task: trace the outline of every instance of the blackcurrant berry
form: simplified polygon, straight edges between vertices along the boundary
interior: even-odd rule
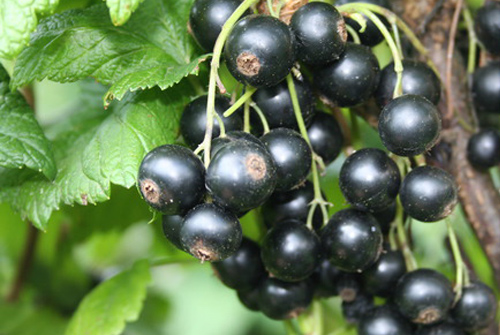
[[[263,239],[261,253],[262,260],[267,270],[275,277],[281,280],[289,282],[293,282],[302,280],[310,276],[314,271],[320,260],[320,242],[315,233],[299,222],[290,222],[286,224],[279,224],[270,229]]]
[[[341,107],[349,107],[357,105],[366,101],[373,93],[377,87],[379,80],[379,67],[377,59],[368,47],[352,43],[347,43],[344,51],[338,60],[318,69],[314,73],[314,85],[322,94],[332,102]]]
[[[493,54],[500,55],[500,3],[492,1],[487,3],[477,11],[476,17],[474,21],[475,23],[475,30],[478,38],[488,51]]]
[[[417,95],[404,95],[393,100],[386,105],[382,111],[379,118],[379,134],[384,145],[388,150],[400,156],[413,156],[421,154],[430,149],[437,141],[441,128],[441,121],[439,113],[435,105],[425,98]]]
[[[186,143],[190,148],[195,149],[204,139],[206,128],[206,120],[207,96],[201,96],[194,100],[186,106],[180,120],[180,131]],[[227,118],[222,115],[230,106],[230,101],[227,97],[219,96],[215,100],[215,111],[220,116],[223,121],[226,131],[237,130],[241,130],[243,127],[243,122],[241,117],[241,113],[235,113],[228,117]],[[216,118],[213,125],[212,138],[219,136],[220,132],[220,127]]]
[[[440,99],[440,95],[441,87],[439,78],[429,66],[422,62],[411,60],[403,60],[402,88],[403,94],[419,95],[425,97],[434,104],[437,105]],[[390,63],[382,71],[379,85],[375,94],[378,105],[382,107],[388,104],[393,99],[393,95],[397,80],[397,76],[394,70],[394,63]]]
[[[443,322],[443,323],[435,325],[427,326],[422,327],[415,332],[415,335],[466,335],[462,329],[461,329],[456,325],[452,323],[448,322]]]
[[[280,83],[270,87],[261,88],[256,91],[252,97],[253,100],[261,110],[266,118],[270,128],[277,128],[282,127],[294,129],[298,130],[298,125],[296,120],[288,86],[286,80]],[[314,97],[310,85],[305,78],[302,80],[293,79],[303,119],[307,125],[314,113]]]
[[[453,302],[454,296],[452,286],[448,279],[438,272],[430,269],[419,269],[408,273],[401,277],[396,287],[394,295],[394,300],[400,311],[405,317],[415,323],[422,324],[432,324],[444,320],[447,316]]]
[[[178,249],[183,250],[183,248],[180,239],[180,232],[182,225],[183,221],[183,217],[179,215],[163,215],[162,222],[162,227],[164,235],[167,239],[169,241]]]
[[[308,144],[300,134],[293,130],[285,128],[277,128],[264,135],[261,139],[271,154],[275,163],[277,175],[277,179],[276,190],[281,191],[286,191],[291,189],[304,182],[310,172],[312,160],[312,153]]]
[[[323,248],[325,254],[335,266],[342,270],[349,272],[362,271],[374,263],[378,258],[382,249],[382,234],[379,226],[376,220],[370,214],[354,209],[345,209],[334,214],[326,226],[322,230],[321,237]]]
[[[297,42],[297,57],[306,64],[315,66],[324,65],[338,58],[345,48],[347,38],[347,34],[344,19],[337,9],[330,4],[318,2],[313,2],[303,6],[296,11],[291,18],[290,25],[295,35]]]
[[[315,295],[322,297],[328,297],[333,296],[337,294],[336,287],[336,283],[340,273],[340,270],[335,267],[328,259],[323,258],[320,263],[316,268],[311,277],[312,282],[313,280],[315,291]]]
[[[259,290],[259,305],[263,313],[271,319],[281,320],[296,317],[302,313],[311,303],[313,296],[313,289],[311,285],[308,281],[304,281],[295,283],[284,282],[274,278],[268,278],[261,283]]]
[[[258,244],[249,239],[244,237],[238,250],[232,255],[224,260],[212,263],[212,266],[217,277],[227,286],[236,290],[243,291],[250,290],[257,287],[261,279],[263,279],[266,273],[260,257],[261,250]]]
[[[392,204],[385,208],[379,211],[371,212],[372,216],[377,220],[380,226],[381,230],[384,235],[388,234],[390,230],[391,224],[394,220],[396,216],[396,211],[397,207],[396,202],[393,202]]]
[[[414,169],[405,177],[401,185],[400,194],[401,203],[406,213],[415,219],[426,222],[431,222],[438,221],[448,216],[453,210],[457,202],[457,187],[452,176],[448,173],[441,169],[429,166],[422,166]]]
[[[494,293],[491,288],[480,282],[475,282],[463,288],[462,295],[452,310],[453,317],[457,325],[468,331],[477,331],[490,325],[495,320],[497,309],[497,301]]]
[[[381,255],[377,262],[367,269],[362,274],[364,288],[368,293],[382,297],[389,297],[392,293],[398,281],[406,272],[406,266],[404,258],[400,251],[384,251]]]
[[[357,324],[362,317],[367,314],[370,310],[374,308],[374,301],[373,296],[366,294],[358,294],[356,298],[352,302],[342,301],[342,312],[346,321],[350,323]]]
[[[467,157],[470,163],[477,168],[484,169],[488,169],[500,163],[500,132],[495,129],[484,129],[472,136],[469,140],[467,147]]]
[[[356,273],[351,273],[340,271],[338,275],[334,284],[335,288],[335,295],[338,295],[342,301],[347,302],[353,302],[362,291],[362,284],[360,274]]]
[[[217,261],[225,259],[236,253],[241,243],[242,237],[242,230],[239,221],[235,215],[213,204],[200,204],[188,212],[184,218],[180,232],[180,239],[184,250],[188,251],[193,256],[203,261]]]
[[[266,201],[262,207],[262,216],[265,223],[268,227],[272,227],[277,223],[289,219],[294,219],[306,223],[309,210],[309,204],[314,198],[314,186],[307,180],[304,184],[291,191],[273,193],[270,198]],[[321,210],[317,209],[314,214],[313,219],[313,227],[318,228],[322,227],[323,222]]]
[[[500,61],[492,62],[485,66],[478,68],[473,74],[472,95],[474,104],[478,112],[483,113],[493,113],[500,114]]]
[[[341,151],[344,141],[342,132],[338,123],[332,115],[321,112],[317,112],[313,117],[308,128],[308,134],[313,151],[322,158],[324,163],[327,165],[332,162],[337,158]]]
[[[219,35],[224,24],[234,11],[241,3],[241,0],[197,0],[191,8],[189,20],[189,26],[192,33],[197,42],[207,51],[212,51],[216,40]],[[251,12],[247,11],[244,15],[248,15]]]
[[[274,17],[262,15],[251,15],[245,17],[236,23],[229,35],[226,42],[224,55],[228,69],[233,76],[241,82],[255,87],[272,86],[277,84],[287,76],[291,69],[295,60],[295,38],[289,27],[282,21]]]
[[[240,301],[245,307],[252,311],[260,311],[259,298],[260,300],[260,292],[259,287],[253,288],[255,289],[244,291],[238,291],[237,294]]]
[[[382,150],[373,148],[364,148],[354,153],[346,159],[341,169],[339,177],[339,184],[342,192],[347,201],[356,207],[364,210],[375,211],[381,210],[393,203],[398,193],[401,180],[399,170],[395,162],[385,154]]]
[[[394,308],[387,306],[380,306],[370,310],[367,314],[362,317],[358,326],[358,335],[408,335],[412,334],[412,327]]]
[[[205,169],[199,158],[189,149],[178,145],[165,145],[156,148],[149,152],[144,158],[141,163],[138,174],[138,187],[145,201],[153,208],[167,215],[176,215],[183,214],[201,201],[205,193]]]
[[[253,143],[258,145],[264,147],[264,145],[261,140],[260,140],[255,136],[249,133],[242,131],[231,131],[225,134],[227,135],[223,137],[218,137],[212,140],[211,145],[211,154],[212,158],[224,145],[236,140],[241,140]]]
[[[207,171],[206,180],[206,186],[216,202],[222,206],[227,208],[234,213],[241,213],[259,206],[271,195],[274,190],[277,181],[275,165],[271,155],[264,147],[248,141],[239,140],[235,140],[222,147],[212,159]]]

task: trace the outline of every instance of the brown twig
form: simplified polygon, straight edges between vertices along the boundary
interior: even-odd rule
[[[446,84],[447,106],[447,114],[444,116],[447,118],[451,118],[454,110],[454,106],[452,96],[452,71],[453,59],[457,29],[461,11],[463,4],[463,0],[458,0],[456,6],[451,25],[450,31],[450,35],[448,41],[448,46],[446,56]]]

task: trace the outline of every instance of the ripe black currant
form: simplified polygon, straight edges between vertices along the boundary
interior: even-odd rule
[[[448,216],[453,210],[457,202],[457,187],[452,176],[444,170],[429,166],[421,166],[412,170],[403,180],[400,191],[400,197],[402,205],[406,213],[415,219],[426,222],[432,222],[440,220]]]
[[[336,283],[340,273],[340,270],[335,267],[328,259],[323,258],[318,265],[312,275],[311,278],[314,284],[315,291],[315,295],[322,297],[328,297],[333,296],[337,294],[336,287]]]
[[[344,141],[342,132],[338,123],[332,115],[321,112],[317,112],[313,117],[308,128],[308,134],[311,145],[315,153],[321,157],[326,165],[334,161],[340,153]]]
[[[439,113],[435,105],[424,97],[416,95],[403,95],[393,100],[386,105],[382,111],[379,118],[379,133],[384,146],[390,151],[400,156],[412,156],[421,154],[430,149],[436,142],[439,136],[441,125],[441,121]]]
[[[344,19],[337,9],[330,4],[318,2],[313,2],[303,6],[296,11],[291,18],[290,25],[295,35],[297,42],[297,57],[306,64],[315,66],[324,65],[338,58],[345,48],[347,38],[347,34]]]
[[[312,153],[308,144],[300,134],[293,130],[285,128],[278,128],[272,130],[260,138],[269,151],[274,160],[277,174],[277,179],[276,190],[281,191],[289,190],[304,182],[310,172],[312,160]]]
[[[253,143],[258,145],[264,147],[264,144],[255,136],[249,133],[242,131],[231,131],[225,134],[227,135],[223,137],[218,137],[212,140],[211,147],[211,154],[212,158],[224,145],[236,140],[241,140]]]
[[[362,285],[361,278],[360,274],[356,273],[352,273],[340,271],[334,283],[335,289],[334,288],[335,295],[338,295],[342,301],[351,302],[355,300],[359,294],[362,294]]]
[[[319,91],[332,102],[341,107],[350,107],[365,102],[373,93],[377,87],[379,80],[379,67],[377,59],[368,47],[352,43],[347,43],[344,52],[339,59],[326,66],[317,69],[314,73],[314,84]]]
[[[412,329],[411,324],[406,321],[393,307],[386,305],[384,306],[380,306],[370,310],[367,314],[362,317],[358,326],[358,335],[407,335],[412,334]]]
[[[274,190],[277,181],[275,165],[271,155],[265,147],[248,141],[239,140],[235,140],[223,146],[212,159],[207,171],[206,178],[206,184],[207,188],[213,197],[215,202],[235,213],[241,213],[259,206],[271,195]]]
[[[347,322],[357,324],[363,316],[367,314],[370,310],[374,308],[374,300],[373,296],[366,294],[358,294],[354,300],[350,302],[346,301],[342,301],[342,311],[343,315]]]
[[[186,106],[180,120],[180,131],[186,143],[190,148],[195,149],[204,139],[206,128],[206,118],[207,96],[201,96],[194,100]],[[220,116],[223,121],[226,131],[237,130],[241,130],[243,127],[243,123],[241,113],[235,113],[228,117],[227,118],[222,115],[230,106],[230,101],[228,98],[221,96],[217,96],[215,100],[215,111]],[[219,136],[220,132],[220,128],[217,119],[214,119],[212,138]]]
[[[224,260],[212,263],[212,266],[217,277],[228,287],[241,291],[246,291],[257,287],[261,279],[265,277],[266,273],[260,257],[261,250],[257,243],[245,237],[243,237],[240,247],[234,254]]]
[[[278,84],[270,87],[259,88],[252,97],[253,100],[261,110],[266,118],[270,128],[277,128],[282,127],[294,129],[298,130],[298,125],[296,121],[290,94],[286,81],[283,81]],[[303,119],[307,125],[314,113],[314,97],[310,85],[304,77],[303,80],[294,79],[294,83]]]
[[[183,221],[183,217],[179,215],[163,215],[162,220],[162,227],[164,235],[167,239],[169,241],[178,249],[183,250],[183,248],[180,239],[180,232],[182,225]]]
[[[382,234],[379,226],[375,218],[368,213],[351,208],[342,210],[333,215],[329,222],[323,229],[321,233],[321,237],[323,248],[325,254],[335,266],[342,270],[350,272],[358,272],[362,271],[374,263],[378,258],[382,249]]]
[[[207,51],[213,50],[216,40],[219,35],[224,24],[234,11],[241,3],[241,0],[197,0],[191,8],[189,20],[189,26],[192,33],[197,42]],[[247,11],[244,15],[247,15],[251,12]]]
[[[456,325],[450,322],[444,322],[436,325],[426,326],[422,327],[415,332],[415,335],[465,335],[464,331],[461,329]]]
[[[472,136],[469,140],[467,147],[467,157],[470,163],[477,168],[484,169],[488,169],[500,163],[500,132],[495,129],[484,129]]]
[[[251,15],[245,17],[236,23],[229,35],[226,42],[224,54],[227,66],[231,74],[239,81],[255,87],[272,86],[277,84],[287,76],[291,69],[295,60],[295,38],[289,27],[282,21],[274,17],[262,15]]]
[[[400,311],[405,317],[415,323],[422,324],[432,324],[446,319],[449,310],[453,302],[454,296],[452,286],[448,279],[440,273],[430,269],[418,269],[404,275],[399,281],[396,287],[394,295],[394,300]]]
[[[362,274],[364,288],[368,293],[382,297],[389,297],[393,292],[394,288],[401,276],[403,276],[406,272],[406,266],[404,258],[400,251],[384,251],[381,255],[377,262],[367,269]]]
[[[347,201],[356,207],[364,210],[375,211],[381,210],[393,203],[398,193],[401,180],[399,170],[395,162],[385,154],[382,150],[373,148],[364,148],[354,153],[348,157],[342,166],[339,177],[339,182],[340,188]]]
[[[180,232],[180,239],[184,250],[185,250],[195,257],[203,261],[217,261],[225,259],[236,253],[242,241],[242,230],[239,221],[235,215],[213,204],[200,204],[188,212],[184,218]]]
[[[434,104],[437,105],[440,99],[440,95],[441,87],[439,78],[429,66],[422,62],[411,60],[403,60],[402,90],[404,94],[420,95],[426,98]],[[392,99],[397,80],[397,76],[394,70],[394,63],[390,63],[382,71],[379,85],[375,94],[378,105],[382,107],[388,104]]]
[[[495,295],[491,288],[480,282],[475,282],[463,288],[462,295],[452,310],[453,317],[457,325],[468,331],[477,331],[490,325],[495,320],[497,309],[497,303]]]
[[[310,276],[314,271],[320,260],[320,243],[319,239],[314,232],[310,230],[303,224],[296,221],[292,221],[285,224],[279,224],[270,229],[265,236],[262,242],[261,256],[266,269],[275,277],[281,280],[289,282],[293,282],[302,280]]]
[[[384,235],[388,234],[390,230],[391,224],[394,220],[396,216],[396,212],[397,206],[395,200],[392,204],[385,208],[379,211],[371,212],[371,213],[379,223],[381,230]]]
[[[262,282],[259,289],[259,305],[263,313],[271,319],[281,320],[296,317],[304,311],[311,303],[313,296],[313,288],[309,281],[303,281],[294,283],[284,282],[274,278],[268,278]]]
[[[238,291],[237,294],[240,301],[245,307],[252,311],[260,311],[260,307],[259,303],[260,293],[259,286],[257,286],[257,287],[251,290],[242,291]]]
[[[205,169],[199,158],[189,149],[178,145],[165,145],[156,148],[149,152],[144,158],[141,163],[138,174],[138,187],[145,201],[153,208],[167,215],[178,215],[183,214],[201,201],[205,193]]]
[[[473,76],[472,93],[474,104],[478,112],[483,113],[500,113],[500,61],[492,62],[485,66],[479,68],[475,71]]]
[[[488,51],[493,54],[500,55],[500,3],[492,1],[487,3],[477,11],[476,17],[474,21],[475,23],[475,30],[478,38]]]

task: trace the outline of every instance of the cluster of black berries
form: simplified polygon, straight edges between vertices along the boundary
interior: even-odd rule
[[[313,1],[296,10],[288,25],[276,17],[246,12],[229,33],[224,49],[225,64],[235,79],[256,89],[252,99],[261,117],[251,120],[252,132],[244,132],[242,114],[237,112],[228,117],[223,115],[231,106],[230,99],[222,95],[216,97],[209,163],[206,167],[193,151],[203,147],[206,136],[208,96],[199,97],[186,106],[180,121],[181,135],[189,148],[177,145],[164,145],[149,152],[140,165],[138,184],[141,194],[151,207],[163,213],[164,234],[176,247],[204,261],[210,261],[217,276],[225,285],[237,291],[241,302],[251,310],[257,310],[274,319],[285,319],[297,316],[310,305],[314,297],[341,296],[345,318],[358,325],[359,335],[426,334],[463,334],[487,326],[495,317],[496,305],[493,291],[478,281],[464,288],[461,298],[454,304],[455,295],[449,280],[435,270],[419,269],[408,272],[402,252],[384,244],[395,219],[398,196],[405,215],[424,222],[434,222],[446,218],[457,204],[457,188],[451,175],[439,168],[428,166],[415,167],[403,178],[401,174],[408,166],[400,168],[391,157],[382,150],[371,148],[358,150],[347,158],[340,171],[339,182],[342,194],[353,207],[336,212],[326,224],[320,207],[311,213],[309,205],[318,199],[317,186],[306,180],[317,155],[327,165],[339,155],[344,141],[341,130],[334,116],[315,109],[315,92],[338,107],[357,106],[374,96],[381,109],[378,130],[384,146],[396,156],[409,157],[423,154],[436,144],[442,126],[437,106],[441,89],[438,77],[424,62],[403,60],[402,95],[393,99],[398,79],[392,63],[381,71],[370,47],[384,39],[377,28],[369,19],[365,31],[353,20],[350,24],[359,32],[362,44],[348,43],[344,18],[333,5]],[[189,24],[191,32],[202,47],[211,51],[225,22],[242,2],[238,0],[197,0],[192,7]],[[266,236],[258,243],[243,236],[239,218],[257,207],[267,228]],[[307,74],[287,78],[298,61]],[[375,306],[374,297],[385,298],[383,305]],[[369,1],[386,7],[384,1]],[[296,118],[297,104],[301,113]],[[301,129],[301,121],[308,129]]]

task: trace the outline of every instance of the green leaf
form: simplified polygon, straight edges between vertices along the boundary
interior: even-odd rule
[[[142,309],[144,301],[146,297],[146,289],[151,279],[149,268],[149,263],[146,261],[139,261],[129,270],[123,272],[101,284],[83,299],[77,310],[71,319],[65,334],[68,335],[117,335],[121,333],[125,327],[126,322],[131,322],[137,320]]]
[[[42,172],[48,178],[53,179],[56,174],[56,167],[50,143],[45,136],[35,117],[33,112],[22,95],[18,92],[12,92],[9,90],[8,75],[0,65],[0,171],[1,177],[11,169],[20,169],[27,167],[33,170]]]
[[[58,4],[59,0],[34,0],[30,1],[8,0],[0,1],[0,58],[14,59],[28,43],[30,37],[30,33],[35,30],[37,23],[37,14],[43,14],[52,12]]]
[[[0,335],[30,335],[34,333],[38,335],[47,335],[62,334],[66,327],[66,320],[54,312],[48,309],[35,309],[34,307],[24,304],[16,303],[18,304],[0,304]]]
[[[135,184],[136,176],[141,160],[147,152],[160,145],[174,142],[177,136],[178,122],[183,107],[188,101],[186,85],[181,84],[167,91],[156,89],[143,91],[129,95],[126,99],[106,111],[94,112],[93,117],[86,116],[87,113],[81,113],[74,116],[82,122],[67,122],[75,126],[65,132],[60,131],[53,143],[58,171],[55,181],[51,182],[39,177],[30,179],[19,186],[0,188],[0,202],[7,202],[25,218],[31,220],[36,227],[45,230],[47,222],[53,211],[58,209],[61,204],[71,205],[76,204],[87,205],[109,200],[112,183],[128,188]]]
[[[106,3],[109,9],[111,18],[114,25],[119,26],[124,24],[129,19],[131,15],[144,0],[106,0]]]
[[[32,36],[30,46],[21,53],[16,63],[11,87],[16,88],[35,80],[49,79],[60,82],[71,82],[90,76],[105,84],[114,85],[106,96],[121,99],[127,91],[159,85],[163,90],[177,83],[185,76],[198,73],[198,64],[206,59],[206,55],[193,59],[195,45],[188,34],[186,25],[192,0],[148,0],[142,4],[131,18],[124,26],[116,27],[111,24],[105,5],[99,5],[83,10],[74,10],[52,16],[41,22],[38,29]]]

